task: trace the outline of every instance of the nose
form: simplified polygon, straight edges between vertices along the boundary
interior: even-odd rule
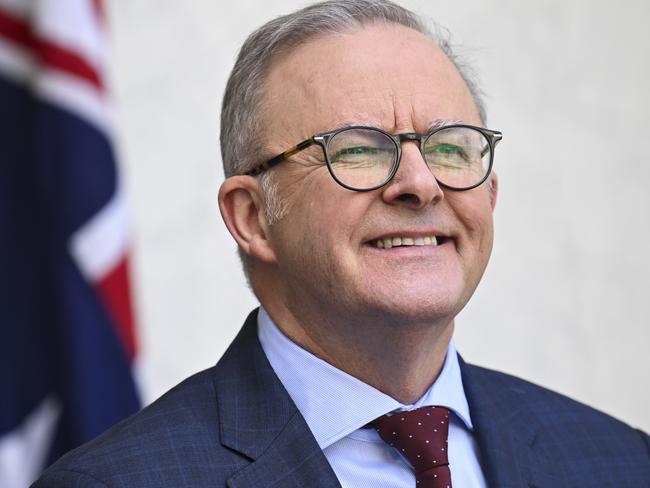
[[[444,193],[423,158],[416,142],[404,142],[402,146],[401,158],[398,170],[394,178],[382,189],[382,198],[386,203],[396,205],[404,205],[414,209],[423,208],[430,204],[436,204],[444,198]]]

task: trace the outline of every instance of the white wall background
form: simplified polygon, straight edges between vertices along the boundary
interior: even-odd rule
[[[579,399],[646,430],[650,430],[650,191],[650,30],[650,3],[644,0],[465,0],[454,2],[404,0],[400,3],[447,26],[477,67],[488,97],[489,127],[504,131],[504,140],[497,150],[496,168],[500,177],[500,192],[496,215],[496,238],[494,256],[478,292],[457,322],[457,342],[467,360],[516,374]],[[143,360],[149,373],[145,398],[153,399],[186,376],[215,363],[255,303],[240,272],[234,245],[220,219],[215,197],[222,177],[218,140],[220,99],[238,47],[250,31],[273,17],[304,5],[303,0],[245,0],[227,3],[211,0],[110,0],[108,6],[114,52],[113,86],[120,139],[118,146],[134,215],[134,276]]]

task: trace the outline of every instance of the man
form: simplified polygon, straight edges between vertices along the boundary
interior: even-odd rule
[[[501,133],[485,128],[485,113],[475,85],[457,66],[445,43],[433,36],[412,13],[384,0],[337,0],[318,4],[270,22],[251,35],[242,48],[227,87],[222,114],[222,150],[226,176],[218,197],[223,218],[239,247],[249,281],[260,303],[218,365],[183,382],[149,407],[92,442],[62,458],[34,486],[339,487],[537,487],[650,486],[649,440],[645,434],[573,401],[513,377],[465,364],[456,354],[452,338],[455,317],[471,297],[485,269],[492,247],[492,214],[499,189],[492,164]]]

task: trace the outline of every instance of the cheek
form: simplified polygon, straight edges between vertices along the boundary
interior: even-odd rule
[[[292,186],[293,193],[288,198],[288,220],[295,218],[295,228],[304,229],[318,237],[323,243],[334,241],[341,245],[347,245],[354,240],[359,228],[363,223],[364,217],[368,210],[369,200],[372,196],[350,191],[338,185],[331,177],[326,168],[321,168],[306,175]]]
[[[465,195],[461,195],[455,198],[452,198],[450,203],[458,220],[464,232],[462,246],[467,246],[475,249],[479,254],[489,254],[491,252],[493,237],[493,219],[492,210],[488,195],[477,195],[478,198],[466,199],[459,198]]]
[[[355,201],[345,194],[346,190],[337,186],[333,187],[336,183],[323,178],[304,178],[302,183],[294,187],[295,191],[288,198],[287,213],[274,230],[274,240],[282,249],[285,260],[295,262],[299,259],[306,265],[305,269],[318,268],[322,273],[327,267],[332,274],[337,272],[336,268],[350,266],[346,253],[350,248],[349,243],[354,240],[355,230],[359,224],[359,220],[354,218],[357,214]]]
[[[493,240],[493,231],[492,218],[491,214],[483,214],[479,215],[471,215],[467,220],[467,227],[472,247],[474,247],[479,256],[479,259],[487,259],[491,253]]]

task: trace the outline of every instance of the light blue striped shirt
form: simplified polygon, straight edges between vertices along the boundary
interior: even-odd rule
[[[306,421],[343,488],[415,488],[415,476],[409,464],[397,451],[386,444],[373,429],[363,428],[368,423],[386,413],[435,405],[448,407],[453,413],[449,433],[449,460],[453,488],[486,487],[486,482],[480,465],[478,447],[473,435],[473,427],[464,390],[454,342],[450,342],[442,370],[435,382],[417,402],[411,405],[405,405],[371,386],[332,366],[294,343],[281,332],[264,309],[260,308],[258,319],[258,334],[263,349],[272,367]]]

